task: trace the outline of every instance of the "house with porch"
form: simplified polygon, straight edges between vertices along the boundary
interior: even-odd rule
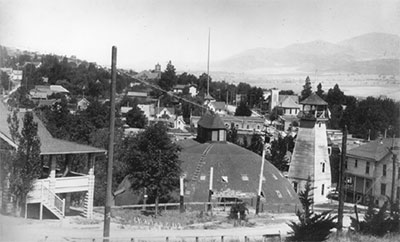
[[[38,125],[38,134],[41,143],[40,152],[42,171],[41,176],[34,182],[33,189],[29,192],[28,197],[26,202],[25,217],[34,218],[56,218],[61,219],[69,212],[71,205],[71,195],[80,192],[84,193],[83,215],[88,218],[92,218],[93,210],[95,175],[94,171],[95,163],[104,160],[105,150],[59,139],[53,137],[38,117],[34,114],[34,120]],[[4,165],[8,157],[4,155],[4,151],[17,149],[19,145],[12,140],[7,122],[7,118],[10,111],[4,104],[0,102],[0,111],[1,115],[0,120],[0,166]],[[9,185],[7,179],[3,177],[0,180],[0,192],[1,196],[0,207],[5,211],[10,208],[13,197],[9,190]],[[20,126],[22,126],[24,112],[19,112],[18,115]]]
[[[400,199],[400,169],[398,157],[400,152],[400,138],[384,138],[376,140],[370,142],[348,150],[346,155],[347,161],[345,168],[345,181],[346,201],[355,203],[368,205],[368,204],[372,198],[376,205],[380,206],[392,196],[394,200]]]

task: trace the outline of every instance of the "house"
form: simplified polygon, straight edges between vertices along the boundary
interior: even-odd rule
[[[175,110],[174,108],[166,107],[156,107],[155,110],[155,117],[159,119],[167,119],[167,120],[171,119],[175,120],[176,119]]]
[[[190,86],[189,84],[189,95],[190,93],[192,97],[197,96],[198,92],[196,85],[191,84]]]
[[[46,217],[62,219],[65,215],[69,213],[71,202],[71,194],[85,192],[84,205],[84,215],[88,218],[92,218],[93,214],[93,206],[95,177],[94,168],[95,162],[99,162],[104,160],[105,150],[89,146],[54,138],[52,136],[38,117],[34,114],[34,120],[38,125],[38,134],[41,144],[40,151],[40,156],[43,163],[42,176],[34,181],[33,188],[28,194],[25,217],[42,219],[45,216]],[[4,159],[8,159],[4,155],[3,151],[17,149],[18,145],[11,138],[7,121],[6,121],[9,111],[3,103],[0,103],[0,113],[2,114],[0,118],[0,145],[2,146],[0,150],[0,165],[4,165]],[[1,179],[0,190],[2,197],[0,207],[7,208],[11,202],[12,196],[8,191],[9,185],[4,179]],[[20,112],[18,116],[21,124],[24,113]],[[80,167],[85,167],[83,170],[75,168],[78,162]]]
[[[177,94],[182,93],[183,93],[183,91],[187,86],[188,85],[178,84],[176,85],[174,85],[173,88],[173,93],[179,93]]]
[[[376,140],[370,142],[348,150],[346,154],[347,162],[345,166],[345,181],[346,201],[368,205],[371,199],[375,204],[380,206],[393,195],[395,200],[400,199],[400,169],[398,161],[400,143],[400,138],[385,138]],[[392,162],[394,158],[396,162]]]
[[[222,116],[227,114],[227,111],[225,102],[217,101],[211,101],[213,102],[209,102],[207,106],[208,106],[211,111],[220,115],[222,115]]]
[[[90,102],[84,97],[80,99],[77,103],[77,110],[82,111],[87,109],[87,108],[90,104]]]
[[[301,105],[299,103],[299,97],[296,95],[279,95],[279,102],[277,106],[282,110],[282,114],[285,115],[291,115],[295,116],[299,113]]]
[[[60,85],[51,85],[47,86],[41,85],[37,85],[32,89],[31,89],[29,93],[32,99],[47,99],[50,95],[58,93],[69,95],[69,91]]]
[[[23,71],[21,70],[13,70],[10,76],[11,80],[16,81],[21,81],[23,77]]]

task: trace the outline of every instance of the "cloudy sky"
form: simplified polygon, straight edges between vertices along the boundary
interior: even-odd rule
[[[369,32],[382,32],[400,35],[400,0],[373,1],[367,0],[358,1],[338,0],[333,1],[315,0],[278,1],[274,0],[120,0],[0,0],[0,44],[45,53],[53,53],[63,55],[75,55],[79,58],[110,66],[111,46],[116,45],[118,49],[117,66],[137,70],[153,68],[154,64],[158,62],[164,66],[171,59],[177,70],[190,68],[190,63],[203,63],[206,69],[208,29],[211,28],[211,60],[218,60],[234,55],[244,50],[260,47],[272,48],[281,47],[294,43],[321,40],[335,42]]]

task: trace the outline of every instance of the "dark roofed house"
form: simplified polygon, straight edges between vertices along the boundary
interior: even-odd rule
[[[54,138],[52,136],[38,117],[34,114],[34,120],[38,125],[38,135],[41,142],[40,155],[44,164],[41,177],[34,182],[33,189],[28,195],[27,204],[26,217],[37,218],[42,219],[44,215],[61,219],[69,212],[71,200],[71,193],[78,192],[86,192],[84,214],[88,218],[92,218],[93,212],[94,184],[95,179],[94,172],[94,164],[98,156],[104,156],[105,150],[96,148],[91,146]],[[2,114],[0,120],[0,141],[4,141],[3,145],[7,144],[8,149],[17,149],[18,145],[12,141],[7,121],[7,117],[10,111],[0,102],[0,113]],[[81,165],[87,167],[87,173],[85,174],[80,171],[75,171],[71,170],[71,164],[78,161],[78,156],[82,157],[82,155],[86,155],[86,159],[79,159],[79,161],[85,163]],[[11,197],[7,192],[7,183],[2,182],[1,186],[3,195],[3,202],[7,203]],[[21,126],[24,113],[20,112],[18,115]],[[61,171],[57,165],[61,160],[64,163]],[[66,197],[63,201],[62,196]],[[47,212],[42,212],[47,209]]]

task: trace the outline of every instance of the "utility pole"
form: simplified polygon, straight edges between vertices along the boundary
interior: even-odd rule
[[[210,30],[209,28],[208,43],[208,53],[207,68],[207,95],[209,95],[209,78],[210,80],[209,75],[209,69],[210,53]]]
[[[111,81],[110,100],[110,130],[109,137],[108,158],[107,177],[106,198],[106,202],[104,214],[103,242],[109,242],[110,230],[111,211],[112,193],[112,177],[113,163],[114,141],[114,137],[115,115],[115,103],[116,81],[116,73],[117,75],[116,69],[117,49],[114,45],[112,48],[112,56],[111,75],[112,77]]]
[[[342,144],[342,150],[341,157],[339,165],[339,197],[338,218],[338,230],[342,231],[343,224],[343,220],[344,200],[344,174],[346,158],[347,138],[347,127],[346,125],[343,131]]]
[[[393,143],[391,148],[389,148],[389,151],[392,155],[392,181],[391,198],[392,206],[395,202],[395,196],[396,178],[395,180],[396,172],[396,162],[397,156],[394,152],[394,148],[395,136],[394,136],[392,141]],[[393,209],[390,210],[393,211]]]
[[[213,191],[213,167],[210,167],[210,172],[209,187],[209,193],[208,200],[209,204],[208,206],[208,210],[212,212],[211,199],[212,199]]]
[[[265,159],[265,144],[264,142],[263,147],[262,155],[261,166],[259,179],[258,196],[257,194],[256,207],[256,215],[258,215],[260,211],[260,202],[262,190],[263,175]]]
[[[180,177],[180,213],[184,213],[185,212],[184,203],[184,177],[182,174]]]

